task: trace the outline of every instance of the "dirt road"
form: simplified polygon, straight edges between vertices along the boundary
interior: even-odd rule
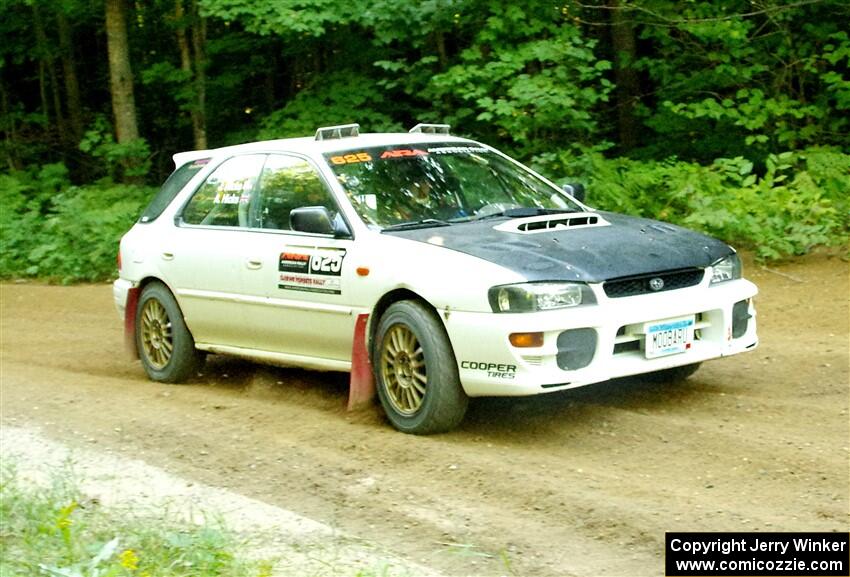
[[[382,543],[387,549],[445,573],[461,575],[662,575],[664,531],[848,531],[850,440],[848,365],[848,263],[822,254],[766,270],[750,264],[746,275],[757,283],[761,346],[755,352],[705,364],[693,378],[674,386],[658,386],[636,380],[607,383],[537,398],[475,401],[462,428],[450,434],[420,438],[397,433],[385,423],[377,407],[354,413],[345,412],[347,375],[272,368],[224,358],[211,358],[204,375],[190,385],[168,386],[147,381],[140,366],[124,354],[121,323],[112,307],[110,286],[57,287],[15,283],[2,286],[0,361],[2,388],[2,422],[40,426],[46,434],[70,444],[119,451],[199,482],[230,489]]]

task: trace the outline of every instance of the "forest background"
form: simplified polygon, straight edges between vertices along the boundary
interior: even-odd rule
[[[499,2],[487,0],[135,0],[0,0],[0,277],[36,277],[58,281],[103,280],[115,275],[116,244],[172,169],[172,153],[271,138],[310,135],[320,126],[359,121],[364,131],[405,130],[418,122],[450,122],[454,133],[479,139],[514,155],[557,182],[584,182],[592,206],[665,220],[697,228],[754,251],[758,259],[777,259],[848,241],[850,215],[850,4],[845,0],[612,0]]]

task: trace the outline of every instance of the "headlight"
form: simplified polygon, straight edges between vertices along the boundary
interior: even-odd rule
[[[733,253],[715,262],[712,266],[712,277],[710,283],[711,285],[731,280],[740,279],[742,276],[742,265],[739,256]]]
[[[591,290],[587,285],[575,283],[555,282],[539,282],[497,286],[490,289],[488,295],[491,307],[494,312],[523,313],[572,307],[584,304],[594,304],[596,300]]]

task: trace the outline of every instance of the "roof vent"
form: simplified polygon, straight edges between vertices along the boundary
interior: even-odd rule
[[[353,123],[349,124],[318,128],[315,135],[315,140],[318,141],[351,137],[355,137],[359,136],[359,124]]]
[[[419,123],[408,131],[410,133],[443,134],[448,135],[450,134],[450,124],[435,124]]]

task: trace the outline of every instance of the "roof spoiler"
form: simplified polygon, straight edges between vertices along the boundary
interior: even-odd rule
[[[418,133],[439,134],[450,135],[450,124],[437,124],[419,123],[408,131],[410,133]]]
[[[340,125],[326,127],[322,127],[318,128],[315,134],[315,140],[318,141],[351,137],[355,137],[359,136],[359,130],[360,126],[356,123]]]

